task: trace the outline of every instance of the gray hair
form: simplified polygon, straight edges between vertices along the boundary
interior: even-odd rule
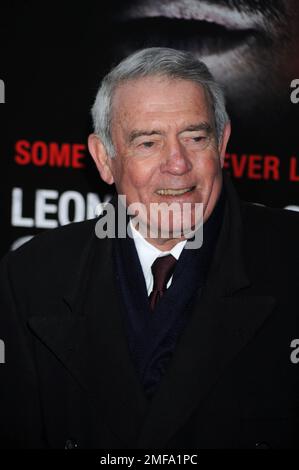
[[[103,79],[92,108],[92,115],[95,134],[99,136],[109,156],[114,157],[115,151],[111,136],[112,104],[113,97],[115,90],[121,83],[143,77],[156,76],[167,77],[171,79],[179,79],[188,80],[196,83],[203,87],[209,98],[214,113],[216,134],[218,141],[222,138],[224,128],[229,119],[225,106],[225,98],[222,90],[205,64],[197,59],[192,53],[164,47],[153,47],[140,50],[132,54],[123,60],[106,75]]]

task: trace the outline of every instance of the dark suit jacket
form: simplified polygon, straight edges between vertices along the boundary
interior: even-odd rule
[[[194,305],[192,315],[176,347],[173,357],[151,402],[147,400],[130,357],[115,286],[111,258],[112,239],[99,240],[94,233],[95,220],[73,224],[41,234],[19,249],[7,255],[1,263],[1,290],[0,337],[5,343],[5,364],[0,364],[0,447],[55,448],[173,448],[299,448],[299,364],[291,360],[291,341],[299,338],[298,223],[298,215],[287,211],[271,209],[240,202],[229,180],[225,178],[227,198],[223,223],[206,284],[201,295]]]

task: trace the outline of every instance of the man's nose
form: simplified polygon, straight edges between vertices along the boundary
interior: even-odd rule
[[[192,164],[188,155],[187,154],[186,150],[178,140],[174,140],[168,144],[165,150],[165,155],[161,164],[161,173],[167,172],[176,175],[182,175],[192,170]]]

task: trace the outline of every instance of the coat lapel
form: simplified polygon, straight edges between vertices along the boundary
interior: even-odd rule
[[[204,293],[202,299],[198,303],[174,354],[173,359],[152,401],[150,410],[141,433],[139,443],[139,448],[164,448],[167,442],[184,423],[209,392],[220,376],[263,323],[272,310],[275,301],[270,297],[251,297],[227,298],[208,300]]]
[[[147,409],[148,403],[138,379],[130,357],[119,308],[114,282],[112,259],[112,240],[99,240],[94,237],[89,247],[89,252],[84,254],[82,262],[79,269],[80,275],[76,275],[71,287],[63,299],[58,304],[47,307],[47,311],[31,318],[28,325],[34,332],[53,352],[88,394],[98,412],[106,421],[125,446],[131,445],[136,440]]]

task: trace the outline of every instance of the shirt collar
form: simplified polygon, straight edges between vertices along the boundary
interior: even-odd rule
[[[187,239],[177,243],[170,251],[162,251],[157,248],[151,244],[142,236],[138,230],[136,230],[130,220],[130,226],[133,238],[143,272],[145,279],[147,279],[148,275],[151,271],[151,267],[156,258],[164,256],[170,254],[178,260],[185,245],[187,241]]]

